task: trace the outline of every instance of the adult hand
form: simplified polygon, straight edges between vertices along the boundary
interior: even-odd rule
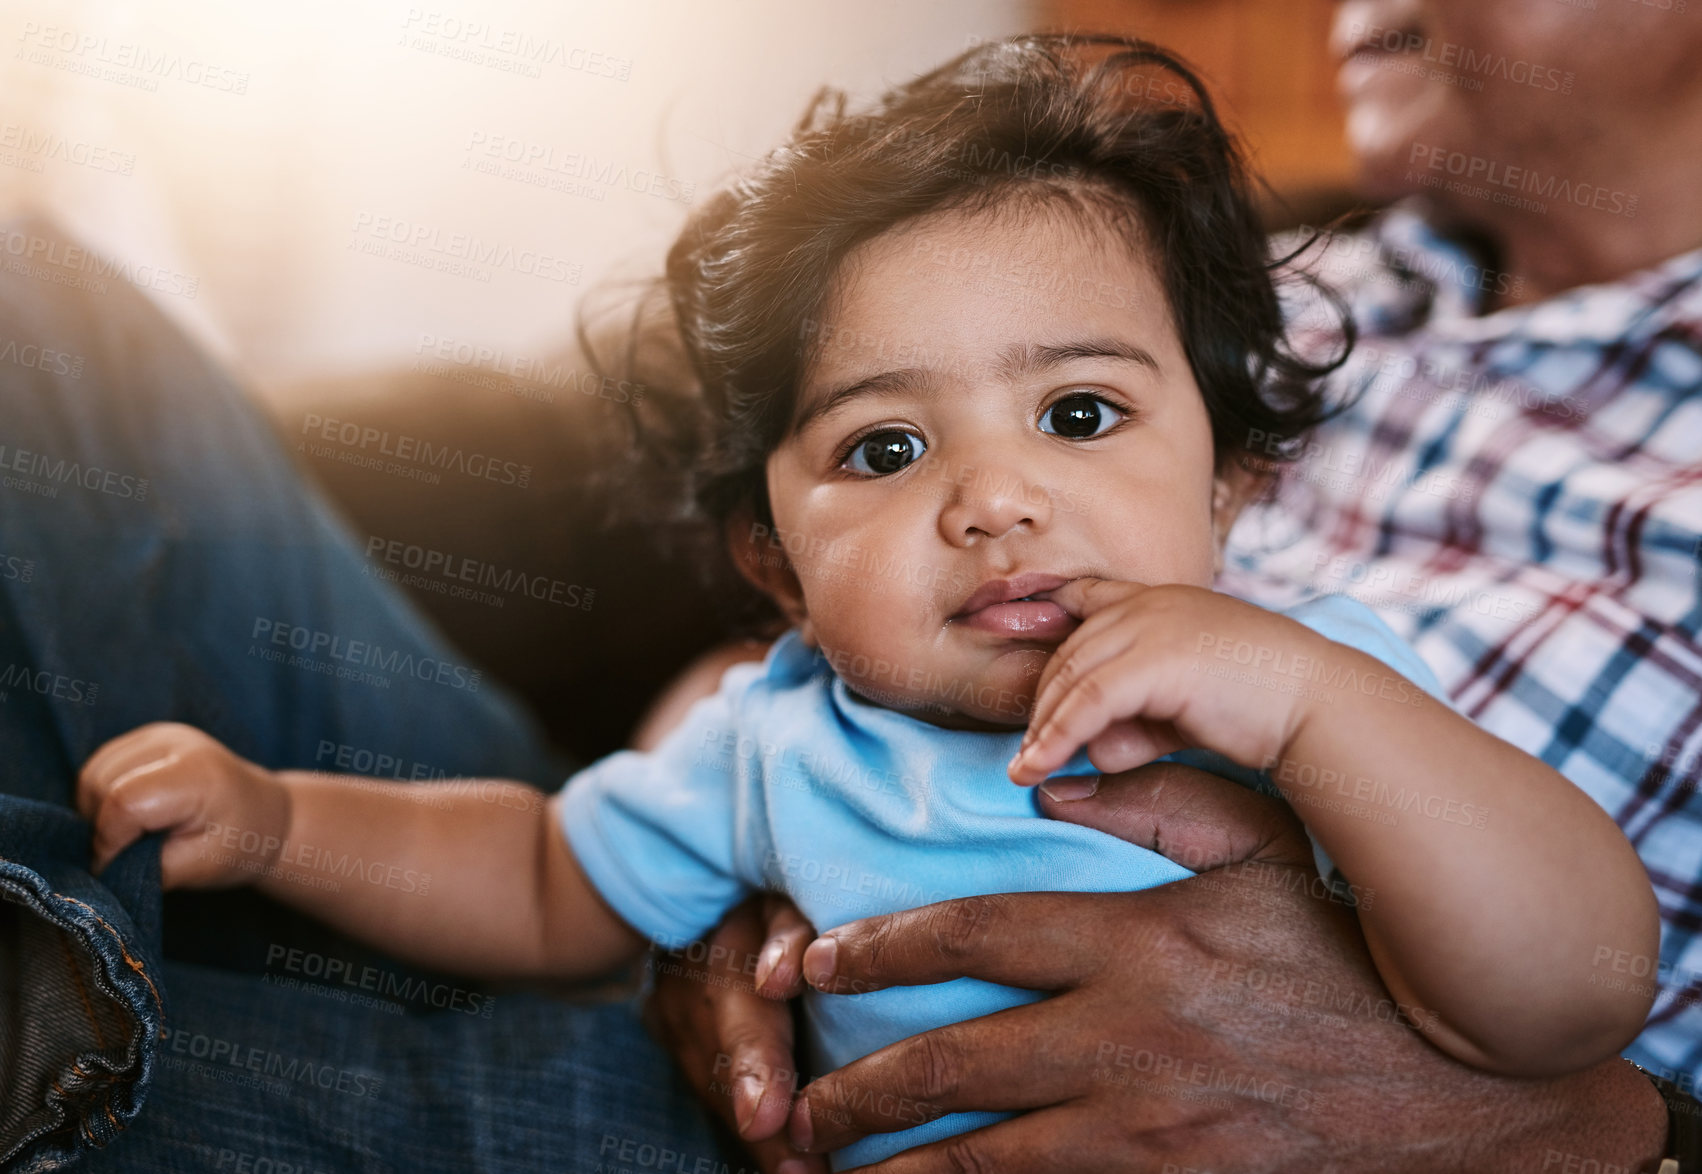
[[[790,1000],[802,992],[801,957],[815,930],[786,898],[765,894],[754,897],[735,909],[707,941],[663,958],[647,1012],[695,1091],[741,1137],[763,1174],[827,1174],[826,1161],[818,1155],[802,1155],[790,1144],[783,1131],[798,1083]]]
[[[1535,1081],[1493,1077],[1454,1062],[1423,1039],[1423,1017],[1395,1005],[1377,978],[1350,908],[1318,880],[1292,812],[1224,780],[1172,764],[1155,764],[1104,781],[1094,796],[1066,801],[1043,795],[1047,814],[1111,832],[1201,871],[1197,877],[1139,892],[1112,894],[1028,893],[952,901],[838,927],[810,945],[803,963],[809,982],[827,992],[850,992],[971,977],[1054,993],[1053,998],[911,1037],[815,1080],[797,1099],[788,1129],[800,1149],[826,1153],[865,1134],[911,1127],[920,1119],[958,1110],[1030,1110],[1007,1121],[901,1154],[868,1169],[885,1174],[1057,1171],[1422,1172],[1640,1169],[1659,1154],[1667,1126],[1659,1096],[1640,1074],[1618,1059],[1563,1078]]]

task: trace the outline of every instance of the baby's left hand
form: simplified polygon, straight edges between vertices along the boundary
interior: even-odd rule
[[[1012,781],[1028,786],[1042,781],[1085,745],[1092,763],[1106,773],[1132,769],[1183,747],[1205,747],[1248,767],[1263,768],[1283,755],[1317,693],[1316,687],[1289,672],[1296,659],[1328,656],[1333,643],[1292,619],[1209,589],[1183,585],[1148,586],[1083,577],[1048,595],[1082,623],[1053,654],[1040,679],[1027,736],[1008,770]]]

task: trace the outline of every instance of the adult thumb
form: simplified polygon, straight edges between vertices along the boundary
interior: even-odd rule
[[[1073,799],[1056,798],[1041,787],[1037,796],[1042,812],[1049,817],[1095,828],[1153,851],[1197,873],[1244,861],[1312,867],[1314,857],[1302,823],[1285,803],[1217,775],[1175,762],[1153,762],[1126,772],[1104,775],[1091,795]]]

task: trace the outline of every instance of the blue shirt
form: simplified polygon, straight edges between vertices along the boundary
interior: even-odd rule
[[[825,658],[788,632],[762,662],[729,668],[717,693],[700,701],[652,753],[622,751],[569,779],[563,809],[567,839],[585,872],[607,902],[639,932],[672,949],[700,939],[753,890],[783,891],[818,929],[957,897],[1023,891],[1130,891],[1185,878],[1193,873],[1158,854],[1100,831],[1042,817],[1034,790],[1011,784],[1005,771],[1023,733],[947,730],[859,698],[833,673]],[[851,995],[805,994],[809,1063],[825,1072],[918,1032],[1037,1000],[1040,994],[966,978],[942,984]],[[1325,596],[1284,613],[1327,637],[1374,655],[1434,697],[1441,692],[1429,668],[1368,609],[1343,596]],[[836,1153],[836,1169],[878,1161],[892,1153],[999,1120],[1005,1114],[960,1112],[898,1133],[873,1135]],[[1215,756],[1189,750],[1174,755],[1256,786],[1259,776]],[[1059,774],[1098,773],[1080,753]],[[921,1108],[897,1102],[898,1119],[920,1120]],[[1257,671],[1225,660],[1228,672]]]

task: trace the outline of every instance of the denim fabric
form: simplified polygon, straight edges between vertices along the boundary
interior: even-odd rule
[[[128,847],[95,881],[86,870],[90,839],[88,824],[67,808],[23,798],[3,797],[0,803],[0,1006],[7,1009],[0,1025],[0,1166],[40,1139],[35,1168],[48,1169],[84,1143],[105,1146],[135,1117],[157,1062],[157,1044],[165,1016],[159,945],[160,901],[158,836],[150,836]]]
[[[323,990],[258,988],[251,976],[167,960],[174,1019],[146,1110],[122,1141],[89,1154],[78,1169],[101,1174],[168,1174],[201,1169],[238,1174],[468,1174],[736,1174],[741,1163],[725,1154],[668,1060],[645,1034],[631,1001],[568,1004],[535,994],[498,994],[491,1019],[456,1011],[397,1016],[334,1001]]]
[[[509,776],[553,789],[568,771],[510,696],[484,678],[366,565],[333,510],[301,478],[271,431],[236,386],[136,290],[113,279],[90,289],[62,235],[34,220],[0,225],[0,249],[29,263],[0,268],[0,1004],[0,1169],[253,1170],[259,1171],[591,1169],[641,1145],[704,1158],[716,1152],[707,1126],[626,1004],[586,1006],[514,990],[498,994],[393,961],[249,890],[160,894],[157,835],[144,838],[95,878],[88,873],[90,828],[72,809],[77,769],[103,741],[151,720],[188,721],[266,767],[336,769],[336,748],[352,748],[442,775]],[[455,671],[359,678],[322,651],[272,641],[280,630],[310,642],[362,642]],[[350,977],[373,977],[377,996]],[[429,992],[458,992],[459,1007]]]

